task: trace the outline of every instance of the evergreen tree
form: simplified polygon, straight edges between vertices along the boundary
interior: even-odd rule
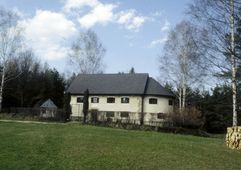
[[[83,107],[83,112],[84,116],[83,123],[86,123],[86,119],[88,114],[89,104],[89,100],[88,102],[89,96],[89,90],[88,89],[84,92]]]

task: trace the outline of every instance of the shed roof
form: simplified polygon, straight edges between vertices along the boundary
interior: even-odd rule
[[[51,99],[46,100],[40,107],[43,108],[57,108],[57,107]]]

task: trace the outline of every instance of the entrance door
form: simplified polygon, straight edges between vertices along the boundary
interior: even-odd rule
[[[92,110],[91,113],[91,119],[93,123],[96,123],[98,120],[98,114],[97,116],[98,111],[96,110]]]

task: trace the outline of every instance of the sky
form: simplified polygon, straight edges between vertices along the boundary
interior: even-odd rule
[[[74,39],[78,36],[79,32],[83,32],[89,29],[93,30],[97,34],[107,51],[104,57],[105,69],[105,73],[109,73],[128,72],[133,66],[137,73],[146,73],[155,78],[161,77],[158,67],[158,56],[163,55],[163,46],[167,38],[168,32],[179,22],[186,18],[185,13],[188,3],[192,0],[0,0],[0,5],[8,9],[14,10],[20,17],[19,25],[24,26],[24,36],[26,40],[26,45],[32,48],[37,56],[41,61],[46,62],[52,67],[56,68],[60,73],[76,71],[76,68],[71,66],[68,59],[68,52]]]

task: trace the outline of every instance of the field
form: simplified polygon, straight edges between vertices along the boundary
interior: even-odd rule
[[[206,138],[183,135],[179,135],[163,133],[125,130],[81,125],[76,123],[60,124],[47,124],[0,122],[0,169],[104,169],[195,169],[241,169],[241,151],[231,150],[226,148],[223,137],[213,138]]]

